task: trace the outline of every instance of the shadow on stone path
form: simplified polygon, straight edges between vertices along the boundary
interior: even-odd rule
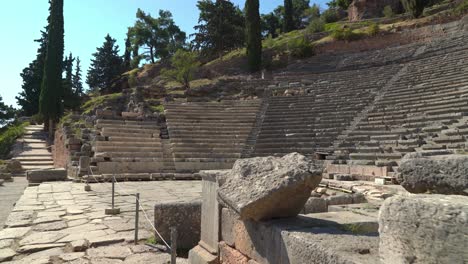
[[[8,216],[12,210],[17,200],[22,196],[24,191],[28,184],[28,183],[25,177],[15,177],[13,182],[5,182],[0,188],[0,230],[2,230]]]

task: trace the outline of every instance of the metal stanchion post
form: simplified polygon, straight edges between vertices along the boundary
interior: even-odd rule
[[[108,215],[115,215],[120,214],[120,208],[116,208],[114,207],[115,203],[114,199],[115,193],[115,177],[112,177],[112,208],[105,209],[105,214]]]
[[[171,233],[171,264],[176,264],[177,252],[177,230],[175,227],[171,227],[170,229]]]
[[[136,203],[135,220],[135,232],[134,243],[135,245],[138,244],[138,238],[139,220],[139,205],[140,193],[137,193],[136,196]]]

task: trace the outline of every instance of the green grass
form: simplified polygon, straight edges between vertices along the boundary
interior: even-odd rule
[[[164,106],[162,105],[159,105],[155,106],[150,106],[151,110],[154,112],[163,113],[164,111]]]
[[[26,123],[14,124],[9,126],[3,129],[2,130],[0,134],[0,158],[7,158],[11,148],[15,142],[17,138],[21,137],[25,132],[25,127],[29,125],[29,122],[24,122]]]
[[[115,94],[111,94],[93,97],[88,101],[83,104],[81,108],[84,114],[91,114],[92,111],[98,106],[106,101],[111,100],[115,100],[122,96],[122,93],[113,93]]]

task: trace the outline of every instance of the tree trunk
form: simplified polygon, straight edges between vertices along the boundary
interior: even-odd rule
[[[54,138],[54,133],[55,129],[54,128],[55,124],[54,119],[50,118],[49,119],[49,133],[48,137],[50,142],[52,143],[52,142]]]

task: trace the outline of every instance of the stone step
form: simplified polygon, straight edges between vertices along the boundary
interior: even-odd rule
[[[53,160],[49,160],[43,161],[45,160],[35,161],[23,161],[25,160],[21,161],[21,165],[24,167],[25,166],[53,166],[54,164]]]
[[[159,142],[144,142],[124,141],[120,142],[112,141],[96,141],[95,143],[95,147],[99,148],[104,147],[111,147],[115,148],[126,147],[142,147],[146,149],[149,148],[161,148],[161,143]]]
[[[109,142],[140,142],[156,143],[161,141],[162,140],[158,137],[154,137],[150,138],[146,137],[140,138],[142,137],[125,137],[112,136],[108,137]]]
[[[159,138],[159,132],[151,133],[130,133],[112,132],[106,132],[104,133],[100,133],[104,136],[109,137],[125,137],[142,138]]]
[[[118,146],[95,146],[94,148],[95,152],[151,152],[160,151],[161,149],[160,145],[153,147],[138,147]]]
[[[383,159],[398,160],[402,158],[402,154],[400,153],[350,153],[350,155],[349,155],[352,160],[361,160],[359,159],[366,160],[372,160]]]
[[[433,138],[432,140],[437,143],[451,143],[460,142],[464,142],[466,141],[464,137],[462,136],[440,136],[442,137]]]
[[[150,158],[158,157],[162,157],[162,152],[156,151],[136,152],[126,152],[119,150],[118,151],[114,151],[98,152],[95,153],[95,157],[100,157],[119,158],[129,158],[148,157],[152,157]]]
[[[37,170],[50,169],[54,168],[54,166],[48,165],[24,165],[26,166],[22,166],[24,170]]]
[[[162,170],[164,167],[162,162],[153,162],[155,161],[147,162],[124,162],[120,161],[116,162],[110,161],[112,162],[98,162],[97,165],[99,173],[103,174],[120,173],[139,173],[156,172]]]

